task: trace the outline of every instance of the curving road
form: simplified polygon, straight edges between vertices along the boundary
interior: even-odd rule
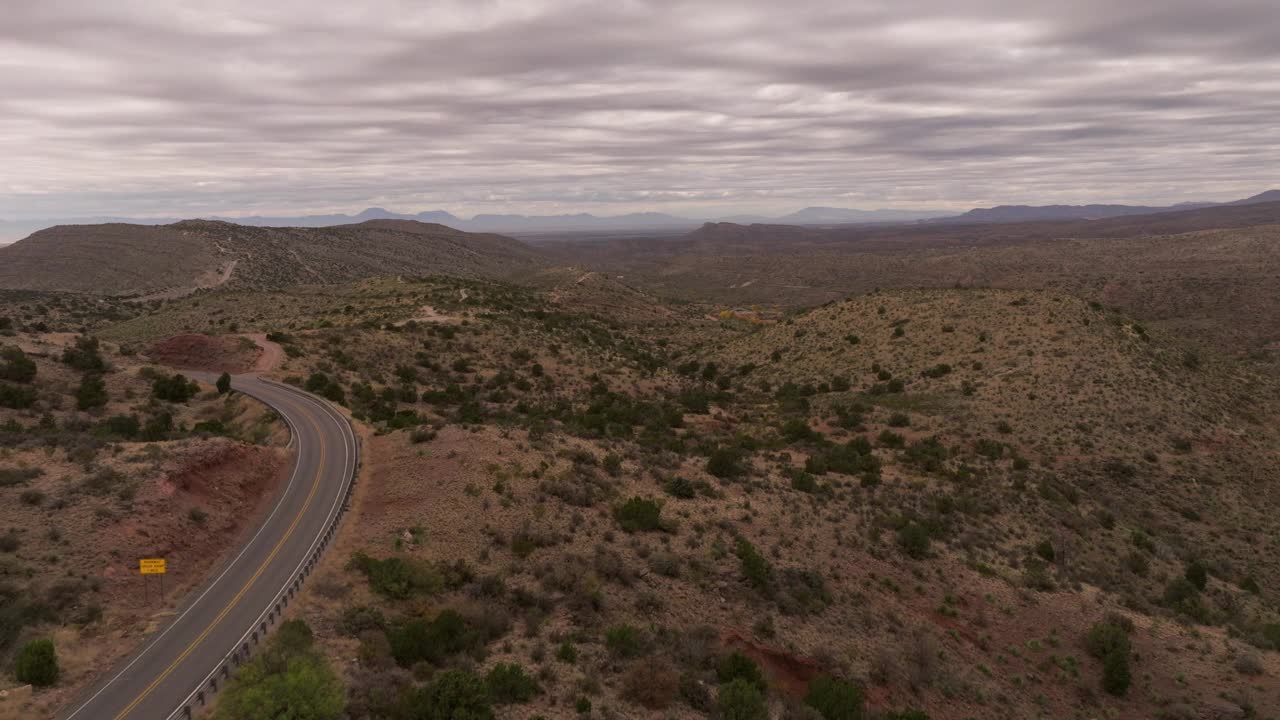
[[[278,621],[277,605],[284,606],[329,540],[345,503],[358,458],[358,443],[347,420],[325,401],[294,388],[244,375],[233,378],[233,388],[260,400],[275,409],[290,427],[296,459],[289,481],[267,519],[235,556],[213,572],[211,579],[185,599],[171,622],[145,641],[141,648],[110,671],[57,716],[63,720],[163,720],[187,715],[184,708],[197,709],[202,693],[224,681],[223,667],[231,668],[258,639],[254,631]],[[211,384],[214,375],[186,373]]]

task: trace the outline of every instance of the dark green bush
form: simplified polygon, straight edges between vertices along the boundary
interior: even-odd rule
[[[826,675],[822,675],[810,681],[805,700],[805,704],[815,709],[826,720],[861,720],[864,716],[864,700],[862,690],[852,683]]]
[[[1103,660],[1103,672],[1102,685],[1105,691],[1116,696],[1122,696],[1126,694],[1131,682],[1131,672],[1129,666],[1129,653],[1111,652]]]
[[[529,701],[541,691],[539,685],[536,680],[527,674],[522,666],[512,663],[497,663],[485,677],[485,683],[491,700],[496,704],[508,704],[525,703]]]
[[[1206,567],[1200,561],[1193,561],[1188,563],[1185,569],[1184,574],[1185,579],[1191,583],[1197,590],[1202,591],[1206,589],[1208,576]]]
[[[768,720],[769,715],[763,694],[759,688],[744,679],[736,679],[720,686],[716,702],[716,717],[720,720]]]
[[[0,382],[0,407],[22,410],[33,406],[37,398],[36,390],[32,387],[13,385],[6,383]]]
[[[950,457],[947,449],[935,436],[914,442],[908,446],[904,454],[904,460],[928,472],[937,472],[943,469],[945,461]]]
[[[405,702],[405,720],[492,720],[494,716],[487,689],[483,681],[470,672],[459,670],[447,670],[438,674],[428,683],[408,696]]]
[[[736,548],[736,553],[740,561],[741,571],[744,578],[751,586],[761,590],[769,587],[772,581],[772,569],[769,563],[756,549],[754,545],[745,539],[739,539]]]
[[[899,545],[908,556],[917,559],[922,559],[928,556],[931,540],[929,530],[915,521],[909,521],[898,530],[897,537]]]
[[[438,664],[450,656],[464,651],[483,643],[485,639],[482,634],[468,624],[461,614],[452,609],[445,609],[430,621],[419,618],[404,621],[390,628],[387,633],[392,656],[401,667],[411,667],[418,662],[426,661]]]
[[[621,658],[633,658],[643,654],[646,644],[642,631],[632,625],[622,624],[608,628],[605,632],[605,644],[611,655]]]
[[[666,493],[674,497],[684,499],[690,499],[695,497],[697,493],[696,487],[692,481],[680,476],[676,476],[667,481],[664,485],[663,488]]]
[[[190,381],[181,373],[170,376],[162,376],[153,380],[152,395],[158,399],[174,403],[185,403],[198,393],[199,387],[194,381]]]
[[[716,477],[724,479],[739,477],[746,474],[746,469],[744,465],[742,451],[734,447],[723,447],[715,450],[709,458],[706,466],[707,472]]]
[[[0,353],[0,379],[20,383],[29,383],[34,379],[37,373],[37,366],[21,349],[15,346],[6,346]]]
[[[73,346],[65,349],[62,356],[62,362],[77,370],[90,373],[101,373],[107,368],[99,351],[100,345],[96,338],[87,336],[79,336],[75,341]]]
[[[81,410],[88,410],[106,405],[109,399],[104,380],[100,375],[92,374],[85,374],[82,379],[76,393],[77,408]]]
[[[648,498],[632,497],[614,509],[614,515],[620,526],[626,532],[655,531],[661,529],[661,505],[656,501]]]
[[[366,576],[373,591],[388,598],[403,600],[421,594],[433,594],[457,587],[472,579],[472,572],[462,560],[452,564],[440,562],[433,565],[414,558],[391,557],[384,559],[376,559],[362,553],[355,553],[348,565]]]
[[[60,674],[54,643],[48,639],[38,639],[28,643],[19,650],[14,665],[16,679],[22,683],[28,683],[37,687],[47,687],[56,683]]]
[[[757,688],[762,692],[767,690],[768,684],[761,667],[753,659],[736,650],[720,659],[717,669],[717,679],[722,684],[728,683],[738,679],[744,680]]]

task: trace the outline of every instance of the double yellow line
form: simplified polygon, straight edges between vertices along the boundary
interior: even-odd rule
[[[243,597],[264,572],[292,535],[309,508],[319,487],[322,470],[325,465],[326,454],[324,442],[319,442],[320,454],[319,461],[312,485],[303,506],[288,528],[267,557],[253,575],[201,634],[186,647],[182,653],[123,709],[112,720],[121,720],[129,714],[195,650]],[[310,415],[304,413],[304,418],[320,438],[322,433],[319,426]],[[300,446],[298,462],[302,462]]]

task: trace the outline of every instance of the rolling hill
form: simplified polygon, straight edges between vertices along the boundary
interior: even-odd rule
[[[441,225],[401,220],[371,220],[359,224],[320,228],[271,228],[243,226],[219,221],[189,220],[163,226],[117,224],[62,226],[40,231],[15,244],[0,248],[0,289],[61,291],[154,298],[178,297],[201,289],[224,286],[233,289],[272,289],[291,285],[343,282],[377,275],[440,274],[464,277],[507,278],[542,265],[539,252],[514,239],[498,235],[466,233]]]

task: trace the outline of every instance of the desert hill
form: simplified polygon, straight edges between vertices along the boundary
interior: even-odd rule
[[[163,226],[112,224],[56,227],[41,231],[15,244],[0,248],[0,288],[60,291],[155,298],[176,297],[206,288],[269,289],[304,283],[333,283],[380,275],[439,273],[467,277],[507,277],[541,265],[538,252],[513,239],[498,235],[466,233],[441,225],[401,220],[373,220],[358,224],[321,228],[269,228],[244,226],[218,221],[190,220]]]

